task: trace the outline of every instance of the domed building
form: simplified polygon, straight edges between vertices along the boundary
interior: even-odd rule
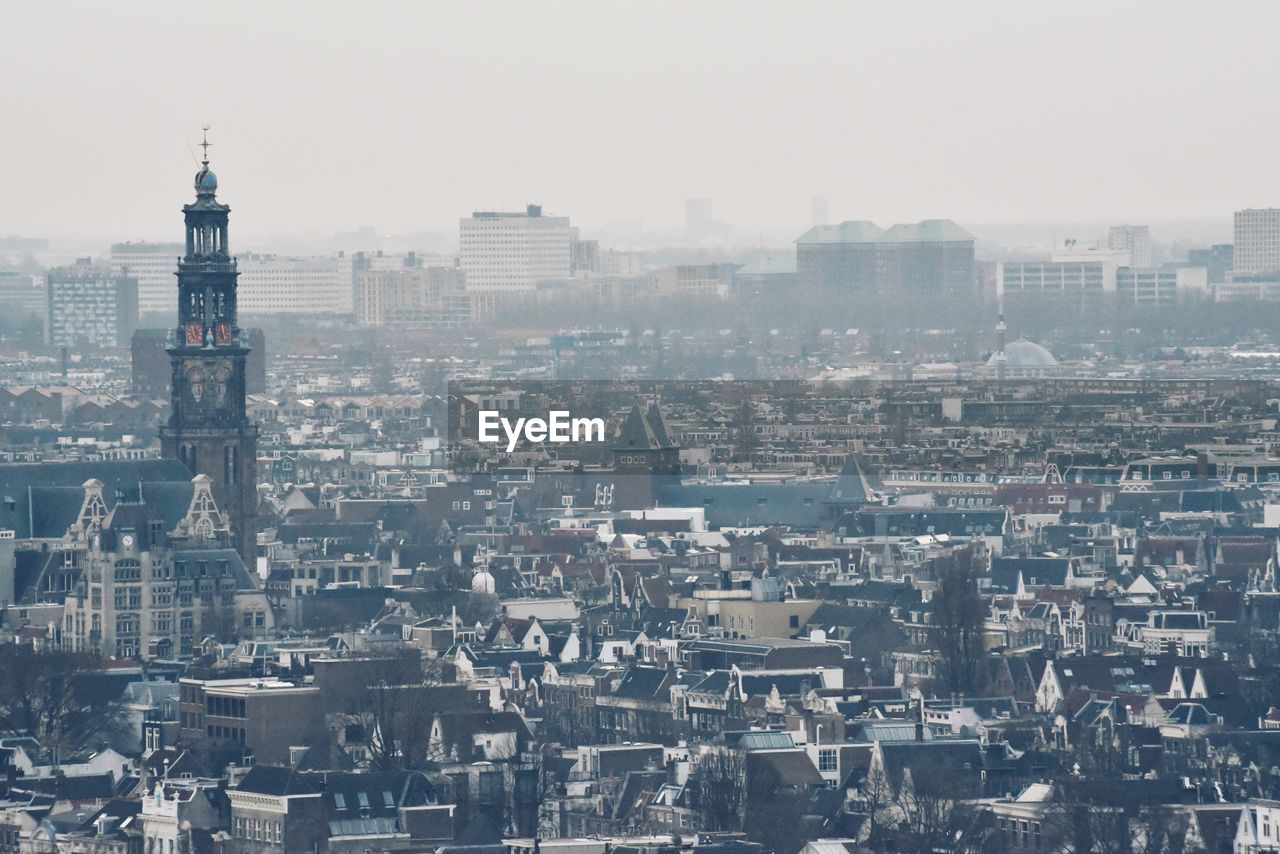
[[[471,589],[473,593],[489,594],[494,594],[496,590],[496,582],[493,575],[488,572],[487,567],[482,566],[474,573],[471,585]]]
[[[1004,349],[1005,365],[1007,370],[1046,368],[1058,366],[1058,360],[1043,346],[1027,339],[1020,339],[1008,344]],[[999,352],[991,356],[987,363],[989,367],[997,367],[999,360]]]
[[[1019,378],[1040,377],[1058,374],[1059,362],[1048,349],[1037,343],[1026,339],[1018,339],[1006,345],[1001,342],[999,348],[986,362],[986,368],[998,377]]]

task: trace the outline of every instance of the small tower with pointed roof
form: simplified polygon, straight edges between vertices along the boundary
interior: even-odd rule
[[[679,447],[673,439],[659,402],[655,400],[644,406],[634,405],[621,427],[613,448],[613,467],[616,477],[614,482],[613,507],[621,509],[640,509],[654,506],[656,494],[663,481],[678,479],[680,472]]]

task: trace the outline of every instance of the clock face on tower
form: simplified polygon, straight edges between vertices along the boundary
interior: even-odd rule
[[[204,335],[203,324],[197,321],[187,323],[185,337],[187,346],[202,346],[204,342]]]

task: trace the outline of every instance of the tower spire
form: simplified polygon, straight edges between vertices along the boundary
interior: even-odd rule
[[[194,180],[195,200],[183,206],[186,237],[185,252],[177,270],[177,322],[169,351],[172,369],[170,420],[159,430],[163,457],[180,461],[199,479],[200,492],[209,496],[229,523],[237,548],[246,565],[253,566],[256,559],[256,457],[257,427],[247,410],[245,394],[247,348],[240,339],[236,308],[238,272],[227,245],[229,206],[216,200],[217,178],[208,166],[208,124],[202,125],[204,160]],[[201,538],[210,532],[209,526],[201,522]],[[223,528],[219,518],[212,531]]]

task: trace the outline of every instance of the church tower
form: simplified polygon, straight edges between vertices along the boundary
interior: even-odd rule
[[[168,337],[172,371],[171,416],[160,432],[162,455],[183,462],[194,475],[207,474],[217,506],[228,515],[234,544],[251,572],[256,556],[256,452],[257,428],[246,413],[246,375],[247,339],[236,324],[237,266],[228,249],[228,206],[216,201],[217,178],[209,168],[207,132],[201,168],[195,177],[196,201],[183,207],[186,228],[185,253],[178,266],[178,324]]]

